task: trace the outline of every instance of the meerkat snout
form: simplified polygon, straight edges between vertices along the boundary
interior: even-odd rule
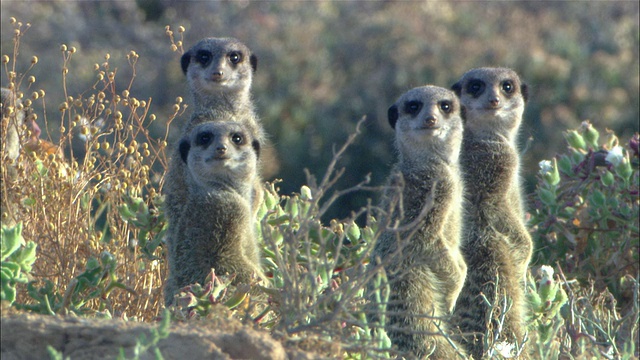
[[[432,128],[437,127],[438,121],[436,117],[432,115],[429,115],[425,120],[425,126],[429,128]]]
[[[226,154],[227,150],[227,149],[226,145],[220,144],[216,149],[216,151],[218,155],[222,155]]]

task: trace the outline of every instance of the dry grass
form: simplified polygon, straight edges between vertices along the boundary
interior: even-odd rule
[[[61,46],[63,82],[62,87],[66,100],[53,111],[47,108],[45,90],[36,90],[36,84],[29,80],[29,73],[16,74],[20,39],[28,26],[15,21],[15,47],[13,57],[4,59],[5,72],[9,80],[8,86],[25,105],[32,107],[36,115],[44,114],[44,123],[47,128],[47,116],[59,116],[61,120],[59,147],[68,151],[65,157],[39,152],[21,151],[19,158],[14,161],[4,156],[2,160],[3,222],[23,222],[25,239],[35,241],[39,247],[38,257],[32,274],[37,281],[47,280],[52,282],[55,294],[62,296],[61,301],[69,302],[79,275],[85,271],[86,260],[92,258],[99,259],[105,254],[111,254],[117,267],[102,270],[115,276],[109,283],[124,283],[124,288],[112,292],[107,283],[103,293],[84,306],[85,310],[108,311],[115,316],[136,317],[144,321],[157,317],[161,308],[161,289],[166,270],[160,247],[154,254],[158,259],[142,255],[139,246],[141,229],[124,220],[118,209],[132,199],[142,199],[152,213],[157,212],[158,195],[161,190],[163,174],[167,164],[166,151],[169,125],[184,109],[179,98],[174,106],[175,112],[166,122],[167,131],[163,139],[152,139],[146,129],[156,118],[150,111],[151,99],[137,99],[129,93],[135,77],[135,69],[138,56],[133,50],[126,56],[134,74],[125,88],[116,83],[116,69],[110,69],[108,53],[103,63],[94,65],[96,80],[85,92],[78,95],[67,93],[67,79],[73,70],[68,66],[76,51],[73,47]],[[23,144],[30,135],[23,126],[19,131]],[[80,143],[84,148],[83,154],[73,154],[74,144]],[[19,299],[27,304],[34,300],[23,292]],[[2,134],[6,135],[8,122],[3,120]],[[157,234],[145,234],[150,239]]]

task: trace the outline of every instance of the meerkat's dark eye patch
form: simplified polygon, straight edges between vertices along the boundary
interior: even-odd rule
[[[195,140],[195,144],[199,146],[206,147],[211,143],[214,137],[214,134],[210,132],[202,132],[197,135]]]
[[[452,101],[444,100],[440,102],[439,101],[439,106],[442,111],[447,114],[452,112],[453,110],[453,106],[451,102]]]
[[[238,133],[235,133],[231,134],[231,140],[234,144],[238,145],[242,145],[244,142],[244,137],[242,134]]]
[[[197,54],[196,52],[195,60],[199,63],[204,67],[208,66],[211,62],[213,57],[211,52],[204,50],[198,50]]]
[[[503,81],[501,85],[501,89],[506,93],[508,94],[512,94],[515,90],[515,87],[512,81],[510,80],[505,80],[507,81]]]
[[[413,116],[416,116],[420,111],[422,109],[423,103],[419,101],[407,101],[405,104],[404,111],[409,114]]]
[[[474,97],[477,97],[483,92],[485,88],[485,84],[482,80],[473,79],[468,82],[466,89],[466,92],[470,94]]]
[[[243,59],[243,57],[242,53],[237,51],[233,51],[233,52],[228,53],[227,57],[232,64],[236,64],[240,63]]]

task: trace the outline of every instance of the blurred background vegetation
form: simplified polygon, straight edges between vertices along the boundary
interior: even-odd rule
[[[178,95],[190,103],[185,80],[179,65],[180,51],[172,53],[165,25],[186,27],[183,46],[185,50],[203,37],[234,36],[247,44],[259,58],[253,91],[257,109],[271,137],[274,154],[265,167],[266,180],[281,178],[282,193],[296,192],[305,181],[303,168],[320,178],[332,157],[335,146],[344,142],[362,116],[368,117],[363,133],[341,161],[346,170],[336,189],[353,186],[370,173],[372,185],[383,184],[395,157],[392,143],[393,133],[386,120],[387,109],[405,90],[429,83],[449,88],[467,69],[483,66],[504,66],[514,68],[531,88],[521,136],[522,149],[527,148],[522,164],[528,193],[532,193],[539,160],[551,158],[566,147],[562,132],[588,118],[596,127],[613,129],[623,140],[639,130],[639,5],[637,1],[559,2],[397,2],[393,1],[313,2],[189,1],[159,0],[115,1],[43,1],[1,0],[1,54],[14,52],[9,16],[33,25],[22,37],[17,72],[27,71],[32,56],[39,56],[39,64],[29,72],[38,79],[32,87],[19,89],[27,94],[46,88],[46,107],[35,108],[44,137],[59,140],[60,103],[64,101],[61,44],[76,47],[80,55],[72,58],[67,77],[67,94],[77,97],[95,82],[94,64],[102,64],[108,52],[111,69],[117,68],[119,78],[129,79],[132,74],[125,55],[134,49],[139,55],[132,91],[142,100],[152,99],[150,109],[158,119],[148,131],[161,139]],[[325,216],[343,218],[364,205],[375,194],[357,193],[342,197]],[[189,110],[172,124],[170,139],[176,142],[180,127],[189,115]],[[74,152],[77,156],[85,148],[81,144]],[[8,85],[3,70],[1,84]]]

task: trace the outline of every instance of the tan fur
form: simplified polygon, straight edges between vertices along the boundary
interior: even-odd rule
[[[202,284],[211,268],[215,268],[216,274],[235,273],[237,281],[249,282],[252,272],[263,278],[260,266],[259,248],[256,241],[254,217],[251,208],[250,200],[254,182],[257,177],[257,143],[245,126],[236,122],[208,122],[197,125],[180,143],[180,160],[186,163],[185,181],[187,195],[184,202],[185,211],[177,216],[173,216],[169,226],[168,235],[169,241],[168,254],[170,274],[165,287],[165,304],[171,304],[175,294],[181,287],[198,282]]]
[[[466,268],[459,249],[462,228],[461,217],[461,207],[463,186],[458,164],[463,129],[458,100],[452,91],[434,86],[426,86],[413,89],[401,96],[389,110],[389,120],[396,132],[396,143],[399,159],[393,168],[389,181],[390,185],[402,188],[401,202],[393,203],[396,199],[391,191],[386,192],[382,208],[393,208],[392,222],[399,221],[399,226],[406,226],[417,221],[416,228],[404,231],[384,231],[375,245],[373,256],[383,264],[390,284],[391,294],[387,309],[388,317],[386,330],[392,341],[400,350],[412,353],[418,357],[430,356],[435,359],[456,359],[458,353],[445,337],[438,334],[437,322],[442,330],[447,333],[447,317],[452,310],[465,278]],[[440,318],[436,321],[428,316]]]
[[[463,252],[468,268],[467,280],[458,300],[454,317],[463,333],[476,333],[476,339],[469,335],[466,339],[466,346],[475,359],[479,359],[485,351],[483,335],[488,333],[493,339],[498,329],[498,320],[506,296],[512,303],[511,309],[506,312],[500,335],[496,343],[522,344],[526,333],[524,313],[525,309],[524,280],[532,249],[532,241],[524,223],[524,211],[519,174],[519,157],[516,140],[527,96],[527,89],[513,70],[502,68],[480,68],[470,70],[453,86],[466,113],[465,131],[461,156],[461,164],[466,186],[465,221],[466,230],[463,242]],[[489,308],[480,296],[482,292],[497,310],[487,319]],[[527,358],[526,350],[520,358]]]

